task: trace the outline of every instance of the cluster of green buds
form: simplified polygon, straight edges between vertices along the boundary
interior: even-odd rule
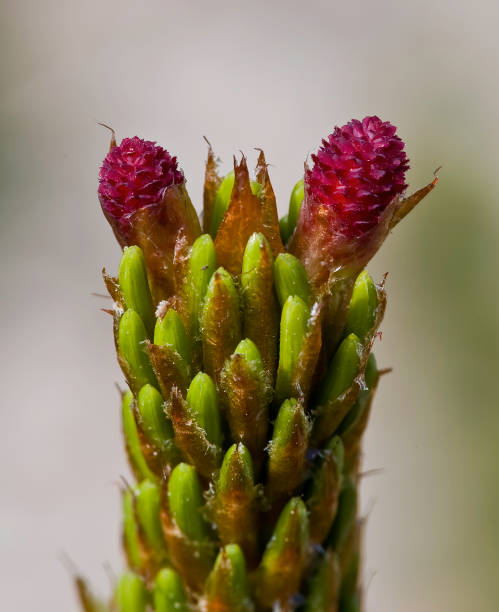
[[[136,138],[113,143],[101,170],[99,195],[104,212],[124,249],[117,277],[103,275],[113,303],[114,336],[118,360],[129,389],[122,396],[122,421],[125,446],[135,481],[123,489],[123,544],[128,568],[118,579],[111,602],[99,602],[79,578],[80,599],[86,612],[174,612],[197,610],[212,612],[257,612],[261,611],[352,612],[361,608],[360,568],[362,525],[358,505],[361,446],[379,376],[372,349],[385,309],[385,293],[364,268],[373,233],[380,244],[375,222],[376,213],[386,229],[385,208],[390,207],[390,220],[410,209],[432,186],[404,200],[400,195],[407,162],[392,130],[369,117],[331,142],[346,159],[329,161],[319,152],[314,168],[292,190],[289,213],[279,221],[276,202],[263,152],[259,155],[254,182],[250,179],[245,157],[234,163],[234,171],[221,178],[210,146],[206,168],[202,225],[193,208],[175,158],[156,145]],[[379,207],[367,215],[341,201],[352,227],[337,224],[339,194],[345,199],[358,189],[361,171],[385,183],[367,204]],[[337,185],[326,172],[322,184],[317,164],[337,169]],[[335,220],[328,229],[341,234],[325,236],[324,209]],[[358,169],[352,163],[353,149],[360,151]],[[354,183],[348,191],[348,171]],[[351,250],[357,241],[358,259]]]

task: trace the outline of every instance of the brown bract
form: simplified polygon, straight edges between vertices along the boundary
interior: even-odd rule
[[[383,284],[377,288],[377,306],[374,325],[366,337],[360,357],[360,363],[357,375],[352,383],[339,397],[322,405],[317,407],[314,411],[315,416],[312,437],[312,445],[318,448],[334,433],[356,401],[361,389],[365,387],[364,375],[368,359],[379,327],[383,319],[386,306],[386,295]]]
[[[219,467],[222,459],[222,449],[209,441],[204,430],[196,423],[189,411],[189,408],[179,389],[174,386],[168,399],[167,414],[173,424],[176,445],[185,455],[196,469],[198,474],[206,478],[210,478]]]
[[[265,235],[275,257],[284,250],[279,227],[278,213],[275,194],[272,186],[268,172],[268,166],[266,162],[263,150],[260,150],[256,170],[256,180],[261,186],[261,197],[263,234]]]
[[[297,226],[288,243],[288,251],[300,259],[306,270],[315,294],[319,295],[327,291],[331,292],[331,286],[337,278],[355,277],[367,264],[379,249],[392,228],[414,208],[435,186],[438,180],[436,176],[433,181],[407,198],[396,197],[379,216],[377,224],[368,231],[356,237],[346,236],[341,229],[341,221],[335,209],[321,202],[313,201],[310,190],[306,185],[304,202],[301,208]]]
[[[249,449],[257,471],[262,464],[264,459],[264,448],[267,441],[268,423],[268,407],[270,400],[271,387],[264,373],[256,371],[241,354],[235,353],[226,360],[220,379],[220,387],[225,407],[225,414],[231,431],[232,439],[243,443]]]
[[[174,294],[174,258],[176,243],[181,238],[190,246],[201,233],[201,229],[198,217],[189,197],[184,183],[166,188],[163,198],[160,202],[142,208],[131,214],[129,219],[132,238],[130,243],[138,245],[143,250],[153,300],[156,304]]]
[[[243,155],[239,165],[234,157],[234,170],[235,178],[230,203],[218,230],[215,240],[215,247],[217,259],[217,264],[223,267],[234,276],[241,273],[243,253],[249,238],[255,232],[263,232],[262,207],[258,198],[252,193],[246,159]]]
[[[207,577],[211,569],[215,555],[215,544],[211,541],[197,541],[187,538],[179,528],[170,513],[165,483],[162,492],[162,499],[160,515],[161,524],[173,567],[181,574],[189,588],[196,592],[202,592]]]
[[[218,174],[217,169],[218,165],[218,161],[215,157],[210,143],[205,139],[208,145],[208,156],[205,171],[205,178],[203,196],[203,233],[209,233],[213,208],[216,197],[217,191],[223,179]]]

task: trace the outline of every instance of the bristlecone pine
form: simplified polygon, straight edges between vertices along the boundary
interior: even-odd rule
[[[361,610],[360,563],[363,522],[357,511],[362,438],[379,375],[371,349],[386,307],[383,284],[376,285],[364,268],[394,226],[435,186],[436,180],[409,197],[404,197],[408,164],[403,144],[391,124],[370,116],[335,129],[323,143],[292,192],[288,214],[280,221],[263,151],[259,155],[254,181],[250,179],[244,155],[225,178],[218,176],[216,160],[209,146],[205,177],[202,224],[187,194],[185,177],[166,149],[135,137],[113,142],[100,170],[99,197],[102,209],[124,251],[117,278],[103,274],[114,304],[112,310],[117,357],[129,388],[122,396],[122,422],[126,451],[136,481],[123,489],[123,543],[128,569],[119,577],[110,603],[96,599],[80,576],[76,581],[84,611],[163,612],[198,610],[213,612],[288,611],[347,612]]]

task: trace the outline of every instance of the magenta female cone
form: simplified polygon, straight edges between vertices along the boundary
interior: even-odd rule
[[[133,137],[123,139],[120,145],[111,147],[100,169],[98,195],[104,213],[111,226],[118,241],[121,246],[139,245],[143,250],[155,304],[175,293],[172,285],[173,273],[173,258],[177,242],[182,241],[189,246],[201,232],[198,217],[187,193],[183,173],[178,169],[176,157],[172,157],[166,150],[152,142]]]
[[[400,196],[406,188],[405,173],[409,167],[402,140],[395,134],[396,128],[388,122],[382,122],[376,115],[359,120],[353,120],[341,128],[336,127],[312,157],[314,165],[305,171],[305,197],[300,213],[296,229],[291,239],[288,250],[300,258],[316,292],[327,282],[331,271],[342,270],[341,277],[352,276],[361,270],[377,250],[387,235]]]

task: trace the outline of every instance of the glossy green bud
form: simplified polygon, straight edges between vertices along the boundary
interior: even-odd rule
[[[204,369],[218,384],[218,377],[226,359],[231,355],[241,338],[241,326],[239,300],[239,296],[231,276],[224,268],[218,268],[210,280],[203,305],[201,321],[201,331],[203,351]]]
[[[243,256],[241,282],[244,289],[252,282],[252,275],[255,275],[260,267],[263,251],[268,250],[272,262],[273,260],[272,252],[267,240],[263,234],[259,232],[255,232],[249,238],[245,248]]]
[[[274,274],[276,291],[282,309],[287,299],[291,296],[299,296],[309,306],[312,296],[306,272],[301,261],[289,253],[280,253],[277,257],[274,264]]]
[[[117,612],[146,612],[149,601],[149,596],[145,585],[142,579],[133,572],[127,571],[122,574],[118,580],[115,595],[117,607]]]
[[[142,430],[148,441],[159,449],[166,450],[169,442],[173,437],[173,431],[172,424],[166,416],[164,409],[164,402],[162,396],[156,388],[149,384],[142,387],[138,395],[137,404],[138,412],[140,416],[140,423]]]
[[[129,489],[123,491],[122,509],[123,515],[123,545],[128,563],[133,570],[141,570],[143,565],[143,559],[139,535],[138,528],[135,516],[134,501],[134,497],[133,492]]]
[[[221,420],[215,384],[209,375],[199,372],[192,381],[187,392],[186,400],[190,413],[200,428],[204,431],[209,442],[218,446],[220,446],[222,442]]]
[[[141,318],[146,328],[149,337],[151,337],[154,326],[154,308],[148,283],[145,262],[142,250],[137,246],[124,247],[124,249],[119,268],[119,285],[124,298],[125,306],[137,312]]]
[[[147,338],[147,333],[143,322],[139,315],[132,309],[128,309],[122,316],[119,323],[118,336],[118,348],[121,358],[125,361],[128,368],[132,383],[137,392],[145,384],[157,385],[157,381],[148,355],[146,351],[145,342]]]
[[[281,316],[280,333],[279,361],[277,375],[275,394],[275,401],[280,402],[285,399],[294,396],[292,384],[304,338],[307,330],[307,326],[310,313],[309,308],[301,298],[295,295],[288,297],[284,305]]]
[[[211,503],[212,516],[217,528],[218,535],[223,544],[237,543],[242,549],[250,565],[254,564],[258,558],[257,527],[257,511],[255,503],[256,493],[254,482],[253,463],[248,449],[241,443],[231,446],[225,455],[215,487],[215,493]]]
[[[287,242],[290,236],[289,227],[289,217],[290,216],[286,215],[279,219],[279,227],[281,239],[284,245]]]
[[[190,251],[187,270],[187,291],[188,295],[187,299],[190,305],[192,316],[192,323],[191,336],[196,339],[198,338],[201,313],[203,301],[211,278],[216,269],[216,259],[214,242],[209,234],[203,234],[196,239]]]
[[[201,513],[201,509],[204,505],[203,494],[198,477],[194,468],[186,463],[180,463],[175,467],[170,476],[168,483],[168,499],[170,512],[172,517],[179,528],[189,539],[197,541],[209,539],[210,535],[209,528]]]
[[[234,187],[235,177],[234,171],[230,171],[224,178],[218,188],[212,212],[210,228],[210,233],[213,238],[216,236],[218,229],[229,206],[233,187]],[[259,197],[261,192],[261,185],[251,180],[251,189],[253,194]]]
[[[349,334],[341,343],[336,352],[329,366],[319,393],[319,404],[323,404],[334,400],[350,387],[358,373],[362,345],[358,337],[354,334]]]
[[[306,507],[301,499],[295,497],[290,500],[281,512],[272,536],[267,545],[258,570],[258,588],[255,594],[261,604],[271,607],[278,601],[285,604],[291,596],[298,592],[303,570],[307,557],[309,524]]]
[[[267,372],[273,379],[275,372],[275,365],[277,353],[279,318],[279,310],[274,290],[273,261],[272,251],[268,242],[262,233],[253,233],[248,240],[243,256],[241,277],[242,298],[244,321],[244,335],[255,343],[259,350]],[[265,316],[260,315],[265,312]]]
[[[163,559],[167,557],[167,552],[160,520],[160,501],[161,495],[159,487],[155,482],[148,480],[144,480],[137,486],[135,491],[136,499],[135,505],[137,518],[144,534],[147,545],[149,549],[153,550],[158,559]]]
[[[340,589],[341,573],[337,555],[329,549],[319,561],[315,572],[312,576],[309,583],[309,588],[306,597],[305,607],[303,612],[329,612],[337,609]]]
[[[188,604],[185,591],[179,574],[174,570],[170,568],[164,568],[158,572],[154,581],[153,588],[153,600],[155,612],[188,612]]]
[[[217,491],[220,495],[230,494],[236,491],[240,494],[245,492],[248,494],[253,494],[254,478],[254,474],[251,456],[247,448],[241,443],[231,445],[224,457],[218,478]]]
[[[272,499],[277,499],[291,494],[302,481],[306,454],[311,426],[305,414],[303,405],[295,399],[290,399],[281,404],[274,426],[273,434],[269,452],[267,496]]]
[[[257,347],[254,342],[247,338],[240,341],[236,348],[234,352],[236,354],[242,355],[250,364],[257,372],[263,372],[263,362],[259,351]]]
[[[189,364],[192,359],[192,349],[191,342],[186,333],[181,317],[174,309],[170,308],[162,319],[160,318],[157,319],[154,331],[154,344],[161,346],[167,345],[172,348]]]
[[[338,511],[328,539],[329,545],[336,551],[341,551],[349,536],[351,531],[355,526],[357,506],[357,494],[355,486],[351,478],[344,479],[343,487],[340,494]]]
[[[361,341],[365,340],[368,333],[374,326],[378,301],[376,288],[374,283],[366,269],[358,275],[355,282],[348,310],[346,329],[346,334],[354,333]]]
[[[344,464],[344,447],[340,436],[334,436],[328,441],[323,450],[320,463],[312,478],[307,503],[310,513],[310,538],[313,544],[321,544],[328,534],[332,525],[337,512],[340,492],[342,484],[342,475]]]
[[[288,221],[288,225],[289,235],[293,233],[297,223],[300,211],[304,198],[304,180],[300,179],[295,185],[291,193],[289,205]]]
[[[155,476],[148,466],[143,454],[141,447],[140,440],[134,413],[134,400],[132,392],[128,391],[123,395],[122,404],[122,423],[123,431],[127,453],[132,469],[138,480],[141,480],[146,478],[154,480]]]
[[[254,610],[254,606],[251,600],[245,559],[240,547],[236,544],[229,544],[223,548],[218,555],[213,568],[207,580],[205,591],[205,603],[207,612],[250,612]]]
[[[379,375],[374,354],[371,353],[368,359],[365,372],[365,382],[367,389],[362,389],[354,405],[344,418],[338,429],[338,434],[342,435],[345,433],[350,431],[358,422],[360,418],[370,401],[371,393],[378,381]]]

